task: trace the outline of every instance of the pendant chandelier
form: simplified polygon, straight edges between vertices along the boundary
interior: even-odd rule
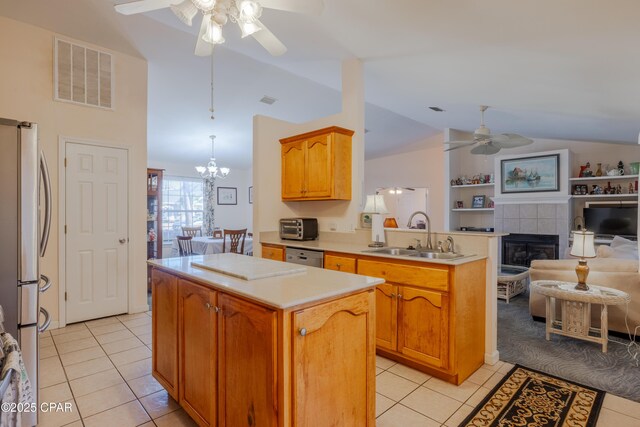
[[[215,158],[215,135],[210,135],[212,149],[209,161],[206,166],[196,166],[195,169],[203,179],[214,179],[218,178],[223,179],[230,173],[230,168],[226,167],[218,167]],[[211,100],[210,111],[211,115],[210,118],[213,122],[215,118],[214,113],[214,65],[213,54],[211,57]]]

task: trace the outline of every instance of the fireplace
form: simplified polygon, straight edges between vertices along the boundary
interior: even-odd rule
[[[510,234],[502,237],[502,264],[530,267],[531,261],[538,259],[549,259],[551,260],[559,258],[559,235],[529,234]]]

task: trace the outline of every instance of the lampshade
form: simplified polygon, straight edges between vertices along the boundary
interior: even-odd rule
[[[385,224],[383,224],[385,228],[398,228],[398,225],[396,219],[392,217],[388,217],[390,218],[385,218],[384,223]]]
[[[205,11],[209,11],[212,10],[216,3],[216,1],[214,0],[192,0],[195,6],[200,9]]]
[[[213,44],[222,44],[225,40],[222,34],[222,27],[218,24],[212,20],[208,23],[205,34],[201,37],[205,42]]]
[[[584,230],[579,230],[573,232],[573,245],[570,253],[572,256],[584,258],[592,258],[596,257],[596,254],[594,244],[594,233]]]
[[[170,7],[173,13],[184,23],[189,26],[192,26],[192,21],[195,16],[198,12],[198,10],[191,0],[184,0],[183,2],[175,5],[171,5]]]
[[[389,212],[385,204],[383,195],[367,195],[367,198],[363,213],[380,214],[385,214]]]

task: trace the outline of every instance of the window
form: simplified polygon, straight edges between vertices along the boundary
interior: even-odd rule
[[[204,209],[203,182],[201,179],[172,176],[165,176],[163,180],[162,199],[162,219],[163,241],[169,243],[173,241],[175,237],[182,234],[181,227],[185,226],[190,227],[202,227],[203,223]]]

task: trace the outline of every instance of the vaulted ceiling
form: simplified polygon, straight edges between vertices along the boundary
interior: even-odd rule
[[[217,133],[216,154],[238,168],[250,163],[252,115],[264,114],[291,121],[302,121],[337,112],[340,108],[340,62],[354,56],[364,59],[365,67],[368,133],[365,138],[368,158],[411,149],[417,142],[447,127],[471,131],[478,126],[478,104],[493,106],[486,114],[486,123],[495,132],[515,132],[531,137],[637,143],[640,126],[640,53],[636,43],[640,38],[640,1],[618,0],[614,3],[597,0],[484,0],[441,1],[437,0],[325,0],[325,13],[316,17],[266,10],[261,19],[290,49],[283,57],[270,57],[252,38],[240,39],[239,32],[225,26],[227,42],[216,53],[216,121],[212,129],[208,114],[209,61],[192,55],[196,37],[166,9],[141,16],[120,16],[111,7],[123,0],[67,0],[60,2],[37,0],[0,0],[0,14],[133,55],[141,56],[149,60],[149,155],[166,161],[179,153],[188,161],[197,161],[209,154],[208,134]],[[257,102],[265,94],[279,100],[271,107]],[[438,106],[446,110],[443,114],[430,111],[428,106]]]

